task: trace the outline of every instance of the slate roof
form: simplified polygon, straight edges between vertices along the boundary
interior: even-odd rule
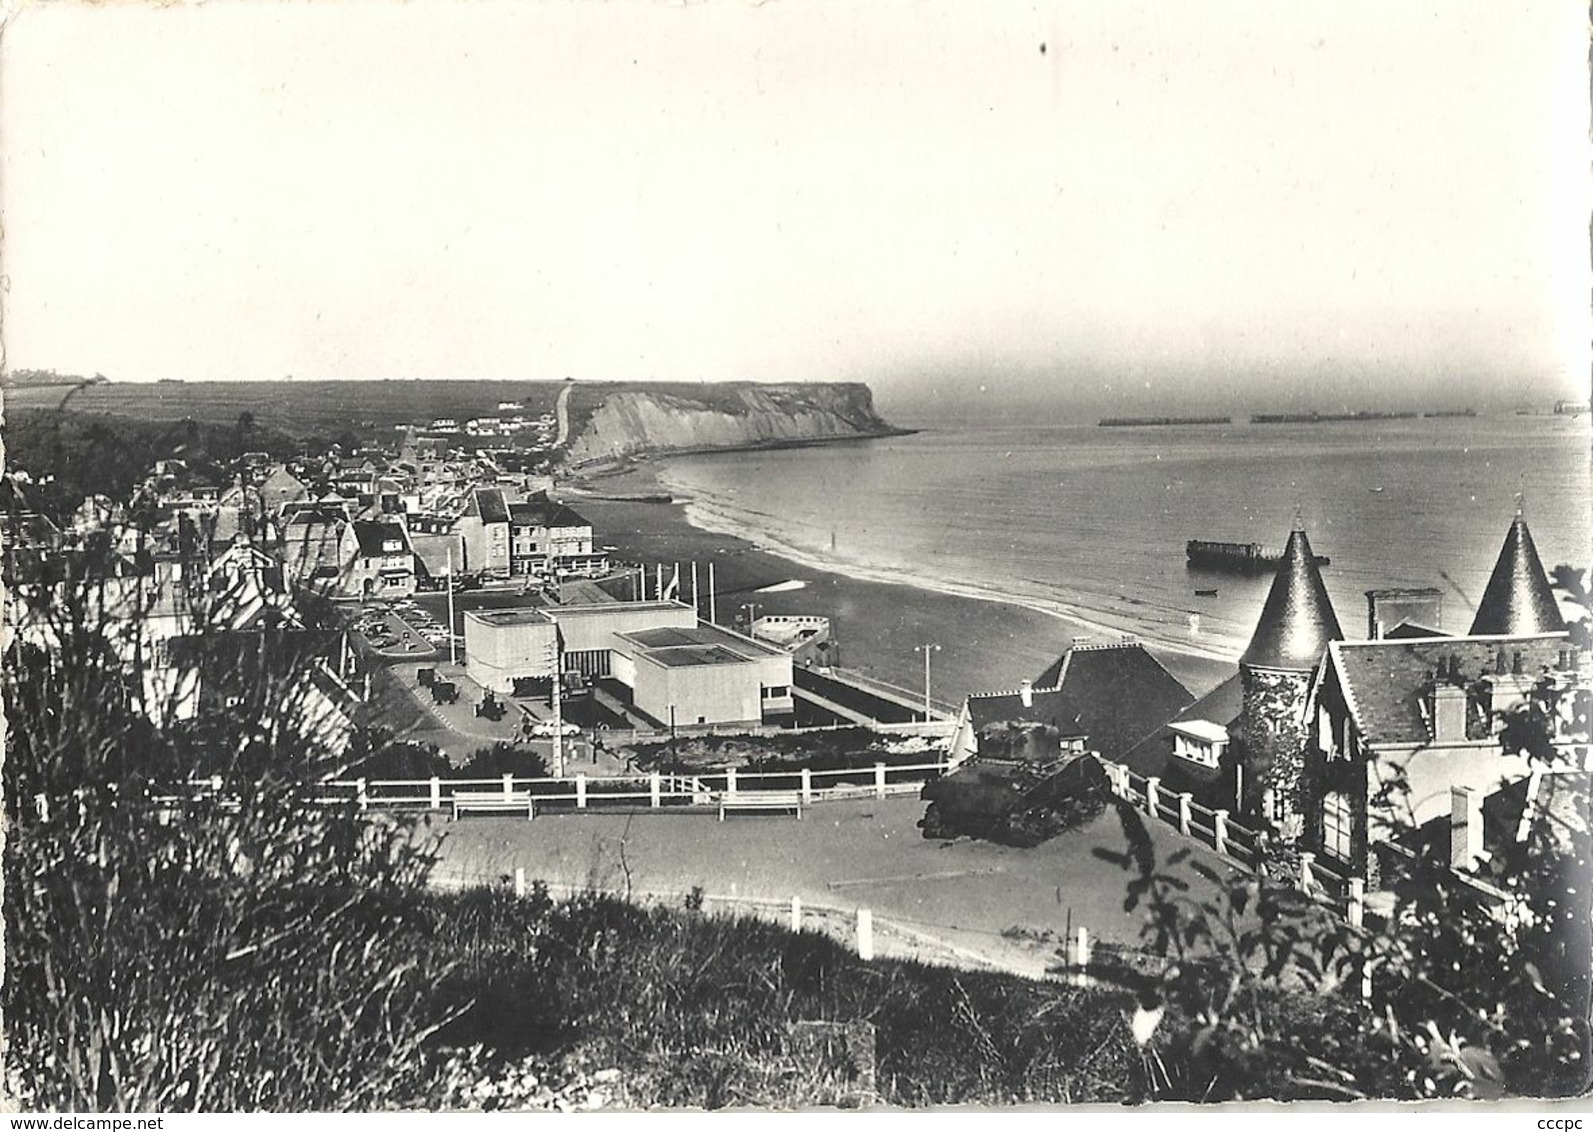
[[[1237,672],[1201,697],[1175,717],[1175,723],[1196,720],[1206,720],[1230,727],[1242,712],[1243,689],[1241,676]]]
[[[483,522],[490,523],[507,522],[509,518],[508,506],[502,489],[478,489],[473,493],[472,506]]]
[[[509,520],[513,525],[551,528],[565,528],[591,526],[590,522],[565,505],[544,499],[537,499],[508,505]]]
[[[399,523],[370,520],[358,520],[352,523],[360,554],[365,557],[380,557],[390,553],[406,553],[409,549],[409,542],[403,527]],[[384,551],[383,544],[388,541],[396,539],[402,543],[403,549],[395,552]]]
[[[1240,662],[1248,666],[1308,672],[1316,667],[1328,642],[1344,638],[1305,532],[1297,527],[1291,534],[1253,636]]]
[[[1506,673],[1513,669],[1515,654],[1521,653],[1523,675],[1531,678],[1557,666],[1560,652],[1568,647],[1564,633],[1523,637],[1473,637],[1343,642],[1333,642],[1328,652],[1363,740],[1371,745],[1397,745],[1430,742],[1430,732],[1423,706],[1441,664],[1458,666],[1458,675],[1449,678],[1468,686],[1489,674],[1497,674],[1499,655],[1504,652]]]
[[[277,467],[264,478],[259,486],[262,492],[269,491],[280,494],[291,499],[301,499],[306,497],[308,492],[304,484],[285,467]]]
[[[1563,631],[1565,626],[1524,518],[1518,514],[1512,524],[1484,592],[1470,631],[1472,635],[1496,634],[1519,635]]]
[[[1193,702],[1193,696],[1142,644],[1132,642],[1100,646],[1077,646],[1069,650],[1042,674],[1041,685],[1060,676],[1061,688],[1035,690],[1032,707],[1024,708],[1019,692],[969,698],[969,710],[976,732],[991,723],[1011,720],[1039,722],[1056,726],[1063,736],[1088,735],[1091,747],[1115,762]]]
[[[306,506],[293,511],[287,521],[289,526],[303,526],[340,523],[346,519],[346,513],[343,507],[339,505],[318,504],[313,506]]]
[[[1171,724],[1195,721],[1208,721],[1230,728],[1230,739],[1237,729],[1232,726],[1242,712],[1243,687],[1240,674],[1235,673],[1180,712],[1166,725],[1130,749],[1120,761],[1135,772],[1147,776],[1164,774],[1172,763],[1173,739]],[[1216,778],[1218,771],[1177,760],[1179,767],[1200,778]]]

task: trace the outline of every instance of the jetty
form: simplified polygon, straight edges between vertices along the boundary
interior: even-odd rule
[[[1111,417],[1098,420],[1098,427],[1190,426],[1232,424],[1232,418],[1228,416],[1203,416],[1175,417]]]
[[[1252,414],[1251,424],[1327,423],[1332,422],[1362,422],[1418,419],[1418,414],[1412,411],[1384,412],[1363,410],[1343,413],[1274,413]]]
[[[1239,543],[1198,540],[1191,540],[1186,543],[1186,555],[1189,568],[1255,573],[1276,569],[1283,560],[1284,550],[1253,543]],[[1320,566],[1330,564],[1330,559],[1323,555],[1313,555],[1314,562]]]

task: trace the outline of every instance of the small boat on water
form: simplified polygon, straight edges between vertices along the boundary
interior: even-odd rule
[[[1195,595],[1199,597],[1214,597],[1218,595],[1218,589],[1195,589]]]
[[[1386,489],[1382,486],[1376,486],[1368,489],[1370,493],[1381,493]]]

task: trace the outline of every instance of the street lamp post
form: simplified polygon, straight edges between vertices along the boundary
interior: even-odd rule
[[[925,722],[929,722],[932,718],[931,695],[931,678],[930,665],[932,653],[942,650],[939,644],[926,643],[920,646],[915,646],[914,651],[922,652],[924,657],[924,706]]]

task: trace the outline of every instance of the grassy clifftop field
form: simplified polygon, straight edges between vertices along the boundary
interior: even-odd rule
[[[497,414],[499,402],[519,401],[530,415],[552,410],[563,383],[498,381],[389,381],[367,382],[286,380],[266,382],[207,382],[105,383],[82,385],[7,384],[4,391],[7,410],[66,408],[76,412],[102,413],[148,420],[193,419],[201,423],[232,424],[247,411],[258,426],[295,436],[334,435],[344,430],[390,430],[397,424],[426,424],[442,416],[458,419]]]
[[[851,431],[884,431],[887,426],[875,416],[867,385],[805,384],[761,385],[756,382],[391,381],[242,381],[208,382],[165,381],[134,384],[36,375],[22,381],[9,376],[4,383],[6,412],[54,409],[148,420],[195,420],[201,424],[230,425],[247,412],[257,426],[292,436],[334,436],[343,431],[385,433],[397,425],[426,425],[442,416],[461,421],[500,413],[499,404],[513,401],[527,417],[555,411],[562,391],[569,390],[566,413],[573,436],[580,436],[614,401],[656,403],[678,413],[732,419],[762,412],[795,417],[817,410],[835,413],[833,427]]]

